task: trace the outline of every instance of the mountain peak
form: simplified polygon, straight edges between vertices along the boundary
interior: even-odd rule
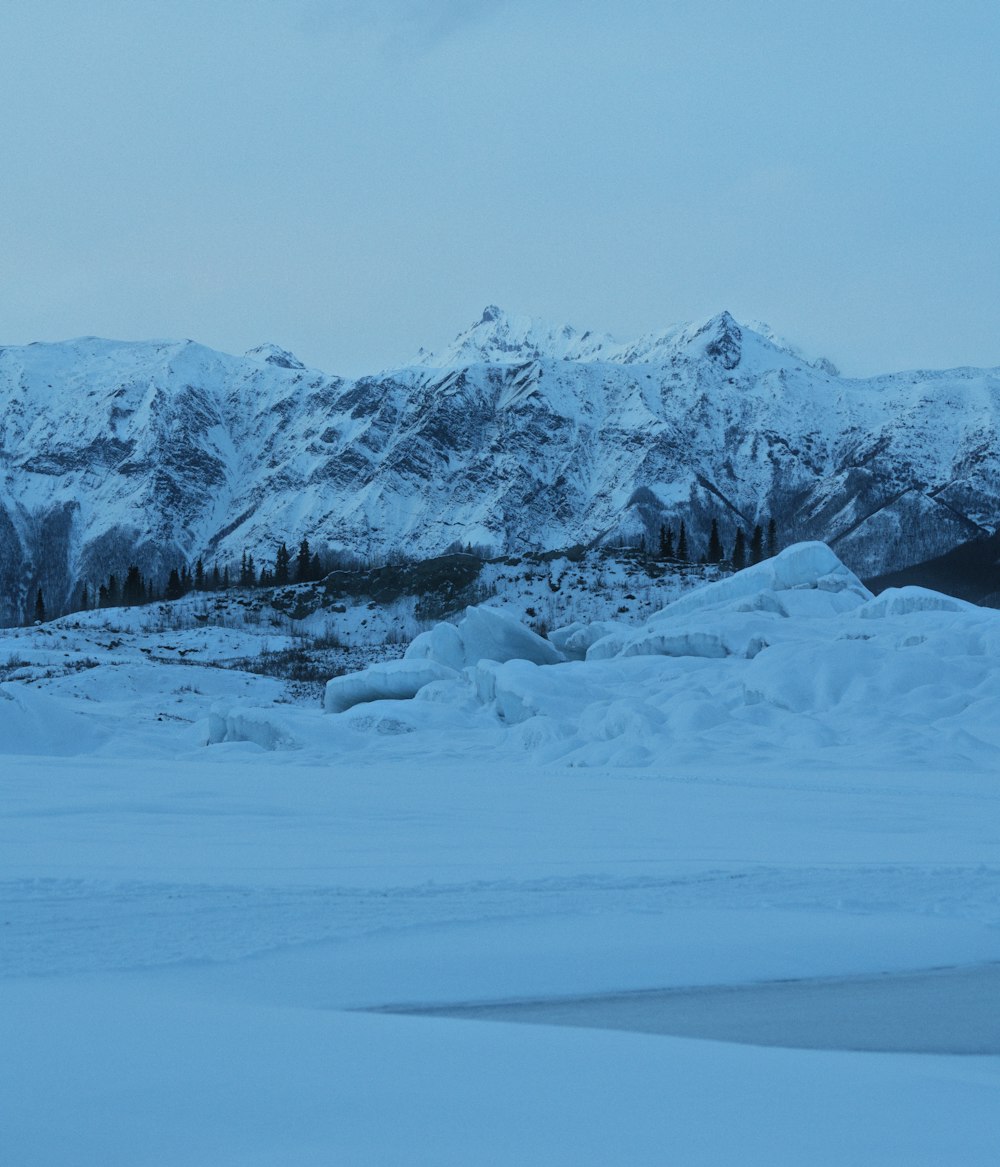
[[[715,361],[727,370],[735,369],[741,361],[743,333],[739,325],[728,311],[725,310],[707,321],[694,336],[705,338],[704,352],[706,356]]]
[[[580,361],[592,360],[615,347],[611,337],[586,331],[582,335],[571,324],[555,325],[537,317],[510,314],[495,304],[488,304],[475,323],[458,335],[446,349],[437,353],[419,352],[415,363],[432,367],[458,367],[476,364],[514,364],[541,359]]]
[[[270,343],[265,343],[247,351],[245,355],[246,358],[282,368],[293,370],[301,370],[305,368],[304,364],[290,352]]]
[[[729,373],[738,368],[747,373],[779,367],[807,365],[831,377],[840,375],[829,361],[812,359],[761,321],[741,323],[726,309],[700,321],[673,325],[627,343],[617,343],[608,333],[581,332],[570,325],[556,325],[535,317],[511,314],[492,302],[485,307],[477,320],[457,336],[450,345],[434,354],[422,348],[411,363],[432,368],[463,368],[479,364],[517,364],[535,360],[586,362],[600,361],[616,364],[661,364],[679,361],[708,361]]]

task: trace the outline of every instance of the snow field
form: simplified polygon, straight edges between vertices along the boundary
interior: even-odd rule
[[[367,758],[336,767],[236,745],[177,760],[7,758],[0,822],[1,1033],[0,1093],[9,1112],[4,1142],[17,1163],[361,1163],[661,1163],[665,1146],[687,1163],[992,1163],[998,1141],[999,1059],[772,1049],[634,1033],[346,1012],[374,1007],[553,998],[660,988],[874,974],[1000,960],[996,783],[986,775],[689,769],[679,774],[517,767],[487,757],[453,761],[415,749],[404,764]],[[945,1031],[947,994],[935,1008]]]
[[[952,1055],[996,1022],[992,996],[1000,956],[999,615],[913,588],[873,598],[825,546],[812,544],[688,594],[639,622],[589,620],[544,640],[502,612],[482,607],[417,639],[404,659],[335,679],[331,711],[291,703],[281,680],[211,667],[213,651],[251,656],[252,630],[114,632],[53,626],[7,633],[0,654],[36,659],[0,688],[0,1085],[5,1152],[17,1165],[330,1164],[804,1164],[994,1165],[1000,1148],[1000,1057]],[[582,1027],[514,1023],[508,1002],[532,1002],[547,1023],[565,1001],[664,992],[684,1015],[629,1025],[607,1004]],[[502,1003],[491,1022],[383,1010],[465,1009]],[[901,996],[920,983],[929,994],[907,1013]],[[730,1019],[722,1026],[711,995],[726,994]]]

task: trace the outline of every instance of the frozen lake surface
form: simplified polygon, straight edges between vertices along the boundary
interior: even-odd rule
[[[542,1000],[486,1003],[427,1008],[391,1008],[384,1011],[467,1019],[605,1029],[807,1049],[979,1055],[1000,1054],[1000,963],[871,977],[788,980],[740,985],[684,988]]]

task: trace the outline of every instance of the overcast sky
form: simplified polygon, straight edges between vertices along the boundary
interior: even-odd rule
[[[604,0],[0,0],[0,344],[92,334],[123,338],[190,337],[233,353],[272,340],[327,371],[352,374],[402,363],[422,345],[440,348],[493,301],[509,310],[629,336],[728,309],[739,318],[761,318],[803,347],[859,375],[917,366],[1000,365],[1000,5],[994,0]]]

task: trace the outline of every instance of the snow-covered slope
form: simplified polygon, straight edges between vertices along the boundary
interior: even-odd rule
[[[96,581],[133,563],[159,578],[180,561],[237,563],[244,548],[269,561],[278,542],[299,540],[376,558],[397,549],[428,556],[457,543],[487,545],[496,551],[557,548],[624,537],[656,539],[661,524],[686,523],[697,558],[715,516],[727,550],[737,530],[775,518],[781,541],[822,537],[863,576],[914,563],[994,529],[1000,490],[1000,369],[913,372],[860,381],[840,378],[828,361],[810,362],[765,326],[741,326],[727,313],[628,343],[509,316],[492,306],[439,359],[423,354],[413,366],[351,381],[307,369],[286,351],[267,345],[235,358],[188,341],[131,343],[93,339],[0,349],[0,620],[21,620],[41,585],[50,613],[70,605],[84,580]]]

